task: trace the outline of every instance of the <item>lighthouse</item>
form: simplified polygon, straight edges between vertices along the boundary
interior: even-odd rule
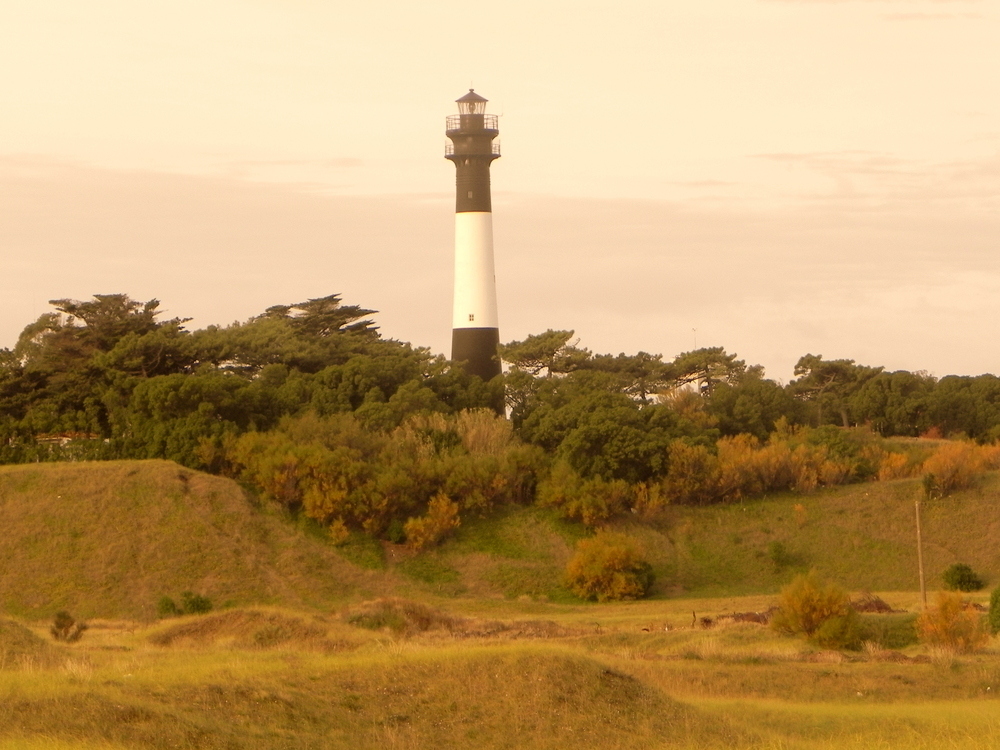
[[[466,371],[487,381],[502,373],[498,353],[499,336],[494,263],[490,183],[490,164],[500,156],[499,143],[495,141],[499,133],[496,115],[485,114],[486,99],[471,90],[456,101],[459,113],[446,118],[446,135],[451,142],[446,145],[445,157],[456,165],[456,210],[452,360],[465,362]]]

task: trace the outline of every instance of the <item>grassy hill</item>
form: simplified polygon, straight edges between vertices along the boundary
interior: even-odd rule
[[[352,596],[366,597],[380,593],[387,581],[348,562],[325,542],[304,534],[279,518],[257,510],[234,482],[185,469],[167,461],[3,465],[0,475],[0,611],[29,618],[45,617],[64,607],[80,617],[123,617],[154,619],[159,598],[189,590],[210,597],[217,605],[278,602],[308,608]]]
[[[266,603],[320,611],[349,602],[392,594],[427,600],[519,600],[523,604],[578,605],[561,584],[561,573],[584,529],[540,508],[509,507],[482,518],[466,518],[454,537],[436,549],[419,555],[357,535],[337,549],[319,531],[298,526],[279,514],[256,506],[233,481],[191,471],[165,461],[18,465],[0,467],[0,612],[29,619],[45,618],[62,608],[82,617],[154,619],[158,599],[191,591],[210,597],[217,607]],[[626,519],[619,527],[642,542],[658,577],[653,598],[704,598],[776,593],[796,572],[813,567],[851,590],[914,591],[917,587],[913,500],[921,494],[918,480],[839,487],[806,496],[786,495],[726,506],[670,508],[651,524]],[[923,505],[924,554],[929,588],[939,587],[941,571],[955,561],[967,562],[993,586],[1000,582],[1000,516],[994,511],[1000,476],[990,473],[978,488]]]
[[[667,592],[692,592],[700,596],[722,596],[776,591],[796,572],[813,568],[851,590],[892,591],[916,590],[919,586],[917,560],[914,500],[923,496],[919,479],[836,487],[805,496],[789,494],[724,506],[670,509],[664,521],[651,530],[634,529],[636,535],[646,539]],[[986,474],[978,488],[956,493],[949,497],[921,503],[924,566],[929,590],[941,587],[941,573],[954,562],[966,562],[984,577],[989,588],[1000,583],[1000,516],[996,508],[1000,490],[1000,474]]]
[[[915,499],[923,495],[919,479],[837,487],[805,496],[788,494],[727,505],[700,507],[671,506],[655,521],[620,521],[616,528],[640,540],[657,576],[653,597],[724,597],[775,593],[797,573],[813,569],[853,591],[916,591],[919,587],[915,533]],[[472,519],[438,549],[399,566],[400,570],[423,579],[438,593],[446,595],[498,595],[565,602],[573,599],[559,584],[561,572],[583,530],[543,510],[512,507],[485,519]],[[985,579],[988,587],[1000,585],[1000,515],[995,511],[1000,492],[1000,474],[986,474],[978,488],[922,504],[923,553],[928,589],[940,588],[942,571],[955,562],[966,562]]]

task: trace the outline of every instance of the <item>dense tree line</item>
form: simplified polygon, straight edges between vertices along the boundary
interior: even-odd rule
[[[196,468],[212,468],[203,462],[204,443],[217,443],[225,436],[273,429],[284,416],[312,411],[319,415],[351,412],[372,429],[390,429],[410,414],[421,411],[451,413],[496,402],[501,384],[485,384],[423,349],[381,337],[369,317],[373,311],[342,304],[338,295],[272,308],[243,323],[188,332],[181,318],[158,320],[158,300],[141,303],[119,294],[95,296],[92,301],[53,300],[54,309],[24,329],[14,349],[0,351],[0,461],[36,460],[51,452],[54,441],[71,437],[93,437],[87,449],[103,458],[169,458]]]
[[[343,304],[338,295],[270,308],[245,322],[188,332],[184,318],[161,319],[158,301],[138,302],[124,295],[97,295],[91,300],[54,299],[53,310],[25,328],[13,349],[0,351],[0,462],[78,458],[169,458],[191,467],[235,476],[258,492],[343,534],[354,528],[392,539],[433,540],[458,523],[461,515],[509,502],[542,502],[593,525],[622,512],[649,513],[669,502],[719,502],[762,492],[906,475],[920,463],[881,440],[895,436],[960,435],[985,444],[1000,438],[1000,381],[994,376],[932,378],[924,373],[895,372],[807,353],[795,366],[795,379],[786,386],[765,378],[762,370],[719,348],[698,349],[665,361],[660,354],[594,354],[573,340],[573,331],[548,331],[500,347],[508,372],[488,384],[428,350],[380,336],[369,309]],[[504,398],[509,419],[495,413]]]

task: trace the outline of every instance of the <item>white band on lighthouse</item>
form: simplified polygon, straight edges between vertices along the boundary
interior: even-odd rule
[[[491,212],[456,212],[455,251],[455,271],[453,319],[453,328],[498,328],[493,245],[492,216]]]

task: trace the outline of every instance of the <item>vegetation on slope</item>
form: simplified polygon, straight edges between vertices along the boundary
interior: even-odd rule
[[[379,543],[368,535],[354,533],[337,545],[328,533],[267,505],[254,505],[236,483],[163,461],[40,464],[0,467],[0,509],[6,528],[0,539],[0,612],[34,618],[47,617],[64,608],[78,618],[105,617],[155,618],[158,600],[190,590],[210,598],[217,608],[258,602],[322,610],[341,602],[390,594],[451,599],[500,598],[559,603],[579,601],[567,588],[563,574],[578,542],[593,532],[547,508],[509,504],[471,515],[439,546],[418,552],[404,544]],[[796,574],[813,569],[853,591],[917,589],[914,502],[923,492],[919,479],[836,487],[805,496],[786,494],[739,503],[698,507],[666,506],[653,518],[621,517],[608,525],[638,543],[655,576],[650,593],[654,598],[774,594]],[[972,566],[992,589],[1000,580],[1000,555],[992,541],[1000,535],[991,499],[1000,488],[1000,475],[989,473],[979,487],[922,503],[925,570],[930,587],[941,586],[943,571],[958,561]]]
[[[41,464],[0,467],[0,513],[5,531],[0,536],[0,605],[5,613],[42,618],[65,608],[81,619],[96,616],[154,619],[158,599],[192,589],[213,599],[218,605],[278,602],[297,606],[316,605],[357,593],[377,593],[379,584],[340,556],[324,541],[308,536],[278,517],[253,507],[245,494],[233,481],[195,472],[168,461],[115,461],[104,462]]]

